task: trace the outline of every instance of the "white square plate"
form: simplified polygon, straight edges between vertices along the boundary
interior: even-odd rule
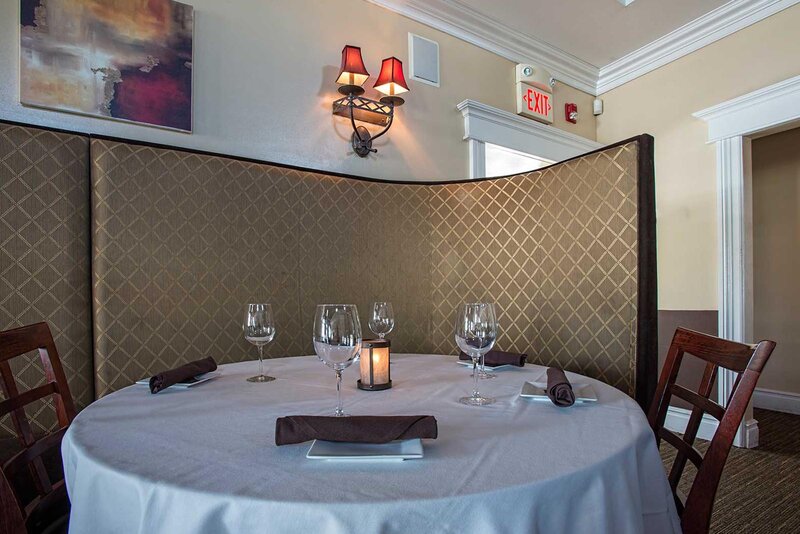
[[[550,401],[546,391],[546,383],[538,382],[526,382],[523,385],[520,395],[521,397],[530,398],[539,401]],[[595,392],[590,384],[571,384],[576,397],[576,403],[584,403],[597,402],[597,397]]]
[[[508,364],[503,364],[505,365],[493,366],[485,365],[485,369],[488,371],[491,371],[503,369],[515,367],[514,365]],[[460,359],[456,361],[461,365],[472,368],[473,364],[472,360],[460,360]]]
[[[184,389],[193,387],[221,376],[221,372],[211,372],[198,375],[186,381],[177,383],[169,387],[171,388]],[[149,386],[150,377],[136,381],[136,384]]]
[[[399,461],[409,459],[419,459],[423,457],[423,448],[421,439],[411,439],[409,440],[395,441],[383,444],[353,443],[335,442],[315,440],[308,451],[306,457],[310,459],[335,460],[342,460],[379,461],[392,460]]]

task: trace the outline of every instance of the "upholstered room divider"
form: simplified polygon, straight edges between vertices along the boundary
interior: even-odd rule
[[[84,136],[0,123],[0,330],[45,320],[50,324],[77,406],[82,408],[94,399],[92,354],[90,238],[89,138]],[[22,386],[32,388],[45,381],[36,353],[20,363],[19,358],[12,363],[12,370]],[[41,400],[29,414],[38,432],[55,425],[55,411]],[[11,423],[8,417],[0,420],[0,435],[11,433]]]
[[[79,406],[164,368],[206,355],[223,363],[255,358],[255,351],[242,340],[241,323],[246,302],[269,301],[275,306],[278,334],[267,350],[271,357],[312,354],[311,325],[317,302],[355,302],[360,308],[365,328],[367,308],[372,300],[391,300],[398,322],[392,336],[393,351],[454,354],[453,325],[456,306],[464,301],[490,299],[497,303],[500,327],[499,348],[527,352],[533,362],[562,367],[596,377],[646,402],[651,397],[656,377],[656,304],[655,225],[652,138],[643,135],[538,171],[502,178],[444,183],[397,183],[337,175],[226,156],[0,123],[0,161],[3,183],[0,329],[44,319],[50,322],[69,372],[70,384]]]

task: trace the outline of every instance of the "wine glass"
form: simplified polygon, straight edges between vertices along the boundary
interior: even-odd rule
[[[389,302],[374,302],[372,308],[372,314],[369,320],[369,326],[370,330],[382,339],[393,330],[395,322],[392,304]]]
[[[317,306],[314,322],[313,337],[314,348],[319,359],[334,370],[336,375],[337,405],[334,415],[339,417],[348,415],[342,410],[341,387],[342,371],[349,366],[356,360],[361,348],[362,338],[360,323],[356,306],[351,304],[322,304]]]
[[[263,364],[263,347],[272,341],[276,333],[276,329],[271,304],[251,304],[247,305],[243,327],[245,339],[258,348],[259,358],[259,374],[250,378],[246,379],[251,382],[259,382],[263,383],[275,380],[274,377],[264,375]]]
[[[497,377],[497,375],[493,373],[486,371],[485,363],[486,353],[481,355],[479,365],[478,367],[479,371],[478,373],[479,379],[492,379]],[[499,331],[500,327],[499,323],[497,323],[497,330]]]
[[[471,357],[473,364],[473,377],[474,383],[472,396],[459,398],[460,403],[469,405],[480,406],[491,404],[495,402],[494,398],[482,396],[478,390],[479,377],[478,364],[481,357],[493,347],[497,334],[497,326],[494,305],[490,303],[467,303],[462,306],[456,318],[455,340],[459,348]]]

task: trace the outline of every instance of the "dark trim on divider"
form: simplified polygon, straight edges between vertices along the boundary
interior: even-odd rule
[[[87,166],[85,175],[88,185],[87,190],[88,228],[88,250],[89,278],[89,297],[90,327],[91,341],[90,339],[91,351],[90,357],[92,368],[92,375],[90,385],[91,396],[92,402],[98,399],[97,392],[97,362],[95,362],[97,325],[95,318],[96,305],[95,294],[96,293],[94,257],[95,234],[94,229],[94,204],[92,190],[92,179],[91,172],[92,168],[91,147],[91,139],[87,139],[87,152],[86,156]]]
[[[645,134],[638,136],[637,176],[638,188],[638,250],[637,259],[638,265],[637,316],[636,379],[635,398],[646,414],[655,393],[658,377],[658,320],[657,295],[656,226],[655,193],[654,140],[652,136]]]
[[[504,176],[470,179],[419,181],[397,180],[387,180],[299,166],[239,156],[149,142],[68,130],[13,121],[0,118],[0,124],[5,124],[85,137],[89,138],[166,150],[170,150],[212,157],[219,157],[247,163],[261,164],[299,171],[351,179],[368,182],[404,185],[442,185],[464,183],[472,183],[510,178],[527,172],[524,172]],[[639,140],[647,134],[628,138],[583,154],[578,155],[529,172],[536,172],[543,171],[553,166],[558,165],[612,148]]]

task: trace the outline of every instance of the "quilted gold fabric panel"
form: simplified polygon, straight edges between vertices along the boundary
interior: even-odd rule
[[[433,229],[431,340],[434,353],[453,353],[454,311],[461,302],[485,300],[495,301],[500,329],[497,345],[502,349],[529,353],[531,361],[545,365],[555,365],[600,379],[632,395],[636,385],[637,269],[637,143],[630,143],[534,172],[505,179],[434,186],[430,221]]]
[[[103,140],[92,140],[96,389],[100,396],[155,372],[209,354],[222,363],[254,358],[255,350],[242,339],[241,323],[246,302],[271,302],[276,309],[277,336],[265,352],[271,357],[312,354],[311,334],[315,305],[324,302],[356,302],[365,326],[370,302],[390,298],[396,305],[398,322],[404,325],[393,338],[395,350],[422,351],[429,347],[429,274],[428,207],[425,188],[353,180],[273,166]]]
[[[273,303],[280,331],[268,350],[270,355],[302,352],[306,344],[299,335],[299,285],[296,235],[296,189],[303,184],[284,174],[265,177],[261,166],[227,159],[93,139],[92,144],[93,253],[95,319],[95,378],[98,397],[166,368],[212,354],[220,364],[254,357],[255,353],[241,337],[244,303],[265,301]]]
[[[398,325],[391,336],[395,352],[455,352],[451,328],[458,303],[485,298],[497,302],[501,327],[500,348],[528,352],[536,363],[555,364],[602,379],[632,394],[635,387],[637,295],[637,144],[632,142],[540,171],[504,179],[433,186],[364,181],[140,145],[96,140],[92,142],[94,235],[96,390],[100,396],[160,369],[208,354],[223,362],[254,358],[254,350],[242,340],[240,325],[245,302],[265,299],[277,306],[278,335],[267,351],[273,357],[313,353],[310,337],[315,304],[326,302],[355,302],[360,308],[364,330],[370,303],[377,299],[393,301]]]
[[[433,306],[430,297],[430,267],[431,251],[429,215],[430,208],[428,188],[415,185],[372,182],[308,173],[298,173],[295,178],[303,183],[299,214],[300,226],[296,239],[300,245],[301,301],[302,329],[295,334],[308,341],[303,353],[312,355],[311,333],[316,305],[320,303],[352,302],[358,306],[364,337],[376,337],[369,331],[367,323],[372,302],[383,299],[392,302],[398,327],[390,334],[393,351],[427,353],[432,347],[430,336],[430,314]]]
[[[8,124],[0,124],[0,331],[45,320],[50,325],[77,407],[82,408],[93,400],[92,333],[91,318],[88,138]],[[13,359],[12,367],[21,391],[44,383],[44,374],[38,354]],[[48,431],[56,421],[51,401],[28,406],[27,412],[35,431]],[[9,417],[0,420],[2,434],[13,433]]]

